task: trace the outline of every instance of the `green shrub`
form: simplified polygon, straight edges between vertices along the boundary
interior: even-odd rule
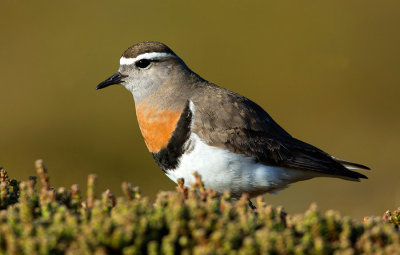
[[[36,166],[41,185],[40,192],[36,187],[36,177],[31,177],[28,181],[20,182],[9,179],[5,170],[1,169],[0,203],[0,254],[7,254],[241,254],[377,254],[395,254],[400,252],[400,240],[399,227],[400,211],[386,212],[383,218],[366,218],[364,222],[357,222],[347,217],[341,217],[337,212],[329,211],[321,214],[314,204],[304,214],[289,216],[280,208],[276,208],[265,204],[260,197],[256,201],[257,210],[250,209],[246,195],[237,201],[233,201],[228,194],[218,195],[213,191],[204,189],[199,176],[195,185],[189,189],[185,188],[181,179],[176,192],[160,192],[155,202],[141,196],[139,189],[128,183],[121,184],[125,197],[115,198],[109,190],[102,193],[101,198],[96,198],[95,184],[97,176],[89,175],[87,197],[84,201],[77,185],[73,185],[70,189],[50,187],[47,172],[43,162],[38,160]]]

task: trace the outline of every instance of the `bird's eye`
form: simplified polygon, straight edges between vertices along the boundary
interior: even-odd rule
[[[151,63],[151,61],[147,59],[142,59],[140,60],[139,60],[134,64],[138,67],[142,69],[147,68]]]

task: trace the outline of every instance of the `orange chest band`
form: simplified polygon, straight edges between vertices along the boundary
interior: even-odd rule
[[[175,129],[181,114],[181,111],[159,110],[153,107],[146,107],[142,106],[136,108],[136,111],[139,125],[146,144],[150,152],[155,153],[166,147]]]

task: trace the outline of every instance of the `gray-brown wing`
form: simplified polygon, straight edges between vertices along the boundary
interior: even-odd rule
[[[199,93],[192,100],[196,106],[195,121],[193,127],[193,132],[210,145],[221,148],[225,148],[232,152],[248,156],[253,158],[258,162],[267,165],[310,171],[314,171],[324,174],[356,180],[360,178],[367,178],[365,175],[349,170],[330,156],[330,155],[311,145],[303,142],[292,137],[275,122],[260,106],[248,99],[240,95],[222,88],[210,86],[208,90],[213,92]],[[367,167],[360,165],[363,168],[368,169]]]

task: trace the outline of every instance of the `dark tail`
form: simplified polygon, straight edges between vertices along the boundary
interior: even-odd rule
[[[334,160],[342,165],[347,169],[349,170],[343,178],[346,179],[354,181],[359,181],[360,178],[364,179],[368,179],[368,177],[360,173],[351,170],[370,170],[370,168],[364,165],[347,161],[333,157],[332,157]]]

